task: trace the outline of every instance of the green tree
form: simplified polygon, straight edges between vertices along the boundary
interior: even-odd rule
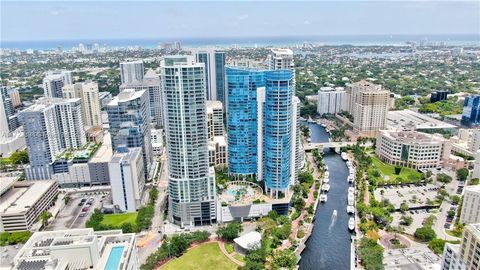
[[[71,197],[69,194],[66,194],[63,199],[66,206],[69,202],[70,202],[72,198]]]
[[[450,198],[452,202],[452,204],[456,205],[459,204],[459,203],[461,199],[461,197],[457,195],[452,195],[454,196],[450,196]]]
[[[422,226],[424,227],[417,228],[414,234],[416,238],[420,239],[419,240],[427,242],[430,241],[436,237],[436,234],[434,230],[430,227]]]
[[[403,215],[402,214],[401,220],[401,224],[406,226],[410,226],[413,222],[413,218],[411,216]]]
[[[478,178],[475,178],[471,179],[468,183],[468,185],[478,185],[480,183],[480,179]]]
[[[407,210],[408,212],[409,206],[406,202],[402,202],[400,206],[400,211],[403,213],[405,213]]]
[[[375,240],[365,237],[364,237],[359,241],[358,254],[359,258],[362,260],[362,264],[366,270],[379,270],[383,269],[383,249]]]
[[[228,241],[231,241],[239,236],[240,232],[244,231],[242,225],[238,222],[234,221],[234,222],[228,224],[228,225],[221,227],[217,230],[217,235],[221,238]]]
[[[27,150],[22,150],[24,151],[17,151],[11,154],[10,158],[9,158],[12,163],[17,165],[22,164],[27,164],[29,163],[29,159]]]
[[[40,214],[39,218],[42,224],[42,227],[45,228],[48,223],[48,221],[52,216],[51,212],[45,211]]]
[[[443,173],[441,173],[437,175],[437,181],[447,184],[451,182],[453,178],[448,175]]]
[[[460,181],[464,181],[468,178],[469,172],[469,170],[465,168],[461,168],[456,171],[456,174],[458,178]]]
[[[428,246],[434,253],[438,254],[442,254],[444,249],[444,244],[445,246],[446,241],[442,239],[434,238],[436,239],[432,239],[429,243]]]
[[[271,265],[271,269],[293,269],[296,267],[297,263],[297,258],[295,254],[292,250],[288,249],[283,249],[285,250],[275,250],[272,255]]]

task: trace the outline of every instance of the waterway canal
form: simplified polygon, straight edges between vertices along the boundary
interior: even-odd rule
[[[351,235],[348,229],[348,224],[349,216],[346,211],[347,205],[347,196],[349,184],[347,181],[348,169],[345,163],[338,154],[327,149],[324,155],[324,160],[328,167],[330,175],[330,182],[331,187],[328,193],[328,199],[326,203],[321,203],[317,209],[314,229],[309,239],[306,243],[306,247],[301,255],[300,270],[315,270],[319,269],[346,270],[350,269],[350,239]],[[329,135],[321,125],[310,123],[311,135],[312,143],[328,142]],[[337,217],[333,216],[333,210],[337,210]]]

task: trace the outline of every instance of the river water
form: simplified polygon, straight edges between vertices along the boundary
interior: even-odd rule
[[[309,239],[306,243],[306,247],[301,255],[300,266],[300,270],[315,270],[319,269],[346,270],[350,269],[350,239],[351,235],[348,229],[348,224],[349,216],[346,211],[347,203],[347,195],[349,185],[347,181],[348,169],[345,163],[338,154],[327,149],[324,155],[324,160],[328,167],[330,175],[330,182],[331,187],[328,193],[328,199],[326,203],[320,203],[315,215],[314,229]],[[311,135],[312,143],[324,142],[328,142],[329,135],[324,128],[316,124],[310,123]],[[337,217],[332,216],[333,210],[337,210]]]

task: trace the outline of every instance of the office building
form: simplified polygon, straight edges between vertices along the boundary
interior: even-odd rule
[[[94,82],[78,82],[80,83],[71,84],[63,86],[63,98],[80,98],[82,103],[82,107],[84,123],[87,127],[101,126],[102,123],[101,118],[101,110],[99,93],[98,88],[98,83]]]
[[[430,96],[430,102],[432,103],[440,101],[447,100],[448,96],[448,91],[434,91],[436,92],[432,92]]]
[[[460,245],[458,244],[452,244],[447,242],[446,244],[445,242],[444,250],[442,258],[442,266],[441,270],[467,270],[467,269],[460,255]]]
[[[1,191],[0,198],[0,232],[26,231],[31,230],[41,213],[50,209],[59,193],[58,184],[54,181],[37,181],[33,182],[27,181],[18,181],[14,178],[2,177],[2,181],[0,181],[0,187]]]
[[[392,131],[382,130],[378,132],[375,151],[380,160],[386,163],[396,166],[400,166],[412,168],[419,170],[424,170],[440,168],[443,160],[445,160],[449,158],[451,147],[449,141],[444,139],[443,136],[424,133],[413,131]]]
[[[334,114],[338,113],[342,111],[345,97],[345,91],[343,87],[338,87],[334,88],[330,87],[321,87],[318,92],[317,107],[317,111],[319,115],[330,114]]]
[[[129,148],[125,148],[119,147],[109,163],[109,172],[111,181],[112,197],[113,205],[121,211],[124,212],[134,212],[140,208],[142,204],[142,200],[145,183],[143,160],[141,150],[139,147]]]
[[[460,217],[460,222],[465,224],[476,223],[480,223],[480,185],[475,185],[473,186],[465,186],[464,190],[464,194],[461,214]]]
[[[139,60],[141,61],[122,62],[121,61],[120,66],[121,84],[125,84],[136,83],[142,82],[144,75],[144,66],[143,61]]]
[[[152,124],[156,127],[163,127],[162,97],[161,92],[159,75],[152,70],[148,70],[142,80],[132,83],[125,83],[120,86],[120,90],[122,91],[126,89],[135,89],[136,91],[145,90],[147,91],[149,100],[149,106],[150,120]]]
[[[467,270],[476,270],[480,268],[480,222],[475,224],[467,224],[465,227],[462,238],[460,248],[460,255],[465,265]]]
[[[13,259],[13,270],[41,269],[56,270],[83,269],[124,270],[133,270],[140,269],[140,264],[137,255],[137,250],[135,237],[135,233],[124,233],[120,230],[100,231],[95,231],[91,228],[76,229],[53,231],[35,232],[18,252]]]
[[[297,142],[298,127],[296,121],[298,117],[299,102],[293,95],[293,74],[291,70],[259,70],[233,67],[227,69],[228,114],[227,118],[228,138],[228,158],[229,174],[240,177],[250,176],[256,176],[258,181],[265,181],[265,190],[270,196],[277,197],[282,193],[287,193],[290,185],[295,182],[298,168],[296,164],[298,150],[300,146]]]
[[[2,131],[7,134],[2,134],[2,136],[6,135],[12,132],[17,129],[20,125],[17,114],[16,114],[12,99],[9,94],[10,88],[4,86],[0,86],[0,126]]]
[[[35,180],[50,179],[50,173],[49,164],[54,161],[55,156],[67,149],[82,147],[86,142],[82,112],[81,99],[41,98],[33,105],[24,110],[20,114],[20,119],[24,129],[30,164],[25,171],[27,180]]]
[[[351,84],[347,86],[346,97],[349,101],[346,104],[347,111],[354,117],[353,126],[354,132],[364,137],[375,137],[378,130],[386,129],[389,98],[389,91],[382,88],[382,85],[377,85],[367,81],[364,80]]]
[[[206,102],[207,110],[208,132],[208,134],[209,140],[213,140],[213,137],[218,136],[223,136],[224,134],[223,109],[222,103],[219,101],[208,101]]]
[[[225,95],[225,56],[226,58],[225,52],[213,49],[206,49],[204,50],[200,50],[195,52],[196,62],[205,64],[205,80],[207,95],[207,100],[217,100],[224,103],[225,99],[224,97]]]
[[[73,84],[72,76],[70,71],[60,70],[62,71],[49,71],[46,75],[43,80],[44,96],[48,98],[62,98],[63,96],[62,89],[64,85]]]
[[[475,126],[479,124],[480,124],[480,96],[476,95],[472,95],[465,98],[462,116],[461,121],[462,124],[469,127],[471,126]]]
[[[213,168],[209,168],[208,149],[208,134],[206,101],[205,64],[201,63],[195,63],[193,57],[187,56],[166,56],[161,63],[165,128],[168,161],[169,199],[169,218],[172,223],[183,225],[203,225],[215,223],[217,219],[215,176]]]

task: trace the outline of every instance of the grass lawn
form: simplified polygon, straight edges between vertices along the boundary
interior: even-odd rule
[[[232,243],[225,243],[225,247],[226,251],[230,254],[230,253],[234,252],[234,247]]]
[[[113,225],[117,226],[128,222],[134,224],[136,223],[137,213],[138,212],[133,212],[131,213],[111,214],[106,214],[103,219],[101,223],[105,225]]]
[[[416,170],[410,168],[402,167],[401,171],[399,175],[395,174],[395,166],[385,163],[380,160],[374,155],[371,156],[373,165],[371,169],[369,169],[369,178],[371,175],[372,171],[376,168],[382,175],[381,179],[379,179],[379,183],[385,182],[386,183],[413,183],[421,181],[422,174]],[[387,181],[383,179],[383,176],[388,176],[389,180]],[[397,181],[397,177],[401,179],[401,181]]]
[[[233,257],[239,261],[241,262],[245,262],[245,258],[244,256],[237,253],[233,256]]]
[[[220,269],[225,270],[234,270],[238,267],[226,257],[221,251],[218,243],[206,243],[192,249],[188,251],[183,255],[170,261],[160,268],[163,270],[218,270]]]

